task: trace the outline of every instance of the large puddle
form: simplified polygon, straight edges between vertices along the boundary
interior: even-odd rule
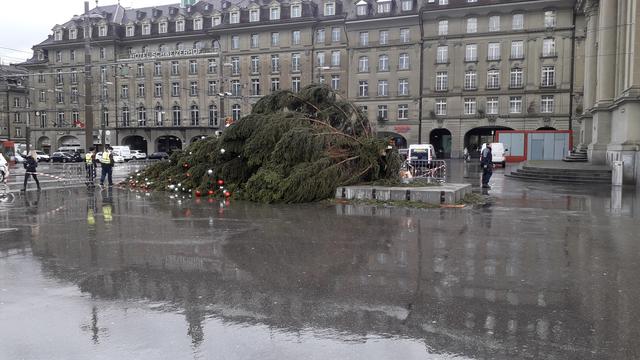
[[[31,192],[0,208],[0,359],[635,359],[640,358],[640,250],[636,198],[631,199],[632,209],[612,211],[613,198],[584,195],[541,196],[535,188],[521,194],[507,192],[491,206],[472,209],[420,210],[344,205],[264,205],[203,199],[184,199],[119,190],[95,192],[80,189]]]

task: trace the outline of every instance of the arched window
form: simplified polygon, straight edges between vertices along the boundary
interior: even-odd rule
[[[124,127],[129,127],[130,125],[130,115],[128,107],[124,107],[122,110],[121,117],[121,126]]]
[[[147,115],[146,114],[146,109],[144,106],[140,106],[138,109],[138,126],[146,126]]]
[[[158,104],[155,108],[155,121],[157,126],[162,126],[163,124],[163,117],[164,113],[163,111],[163,107],[159,105]]]
[[[232,107],[232,117],[234,121],[234,122],[239,120],[241,116],[241,108],[239,104],[234,104]]]
[[[218,113],[216,105],[212,104],[209,107],[209,126],[213,127],[217,127],[219,126],[218,121]]]
[[[172,110],[173,116],[173,126],[180,126],[181,124],[181,110],[180,106],[176,105],[174,106],[173,107],[173,112]]]
[[[199,110],[198,106],[194,104],[194,105],[191,106],[190,117],[191,122],[191,126],[198,126],[199,124]]]
[[[199,50],[204,48],[204,43],[201,41],[197,41],[195,42],[194,43],[194,48]]]

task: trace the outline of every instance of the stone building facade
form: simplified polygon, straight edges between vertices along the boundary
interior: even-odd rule
[[[10,66],[0,66],[0,141],[9,141],[21,143],[26,141],[26,125],[31,115],[31,103],[29,93],[28,74],[26,70]]]
[[[119,5],[99,6],[90,11],[90,16],[78,17],[53,28],[53,35],[34,47],[34,57],[24,64],[31,72],[33,110],[41,112],[33,127],[33,142],[38,148],[47,143],[54,147],[83,141],[84,101],[84,19],[91,18],[90,35],[96,145],[104,133],[106,143],[126,144],[149,152],[179,147],[224,128],[226,117],[238,118],[247,113],[260,97],[280,88],[296,90],[313,82],[324,82],[365,110],[381,135],[393,137],[399,146],[420,142],[433,142],[442,157],[459,156],[464,146],[473,147],[499,129],[568,128],[582,88],[582,71],[574,71],[583,50],[582,37],[573,25],[583,20],[573,13],[573,0],[500,1],[428,0],[296,1],[232,2],[207,0],[139,9],[126,9]]]
[[[584,78],[585,83],[583,112],[581,116],[580,142],[588,148],[589,160],[594,163],[609,164],[614,161],[623,161],[624,182],[638,184],[640,177],[640,75],[637,70],[638,60],[636,50],[636,39],[639,31],[634,22],[640,13],[635,0],[577,0],[576,11],[584,15],[586,24],[585,29],[586,34],[585,45]]]

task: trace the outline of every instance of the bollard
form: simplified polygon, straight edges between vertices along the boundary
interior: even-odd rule
[[[612,164],[612,185],[615,186],[622,186],[623,184],[623,161],[613,161]]]

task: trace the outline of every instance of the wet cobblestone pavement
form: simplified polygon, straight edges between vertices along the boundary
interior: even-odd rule
[[[81,187],[64,187],[16,195],[0,207],[0,359],[639,359],[640,355],[640,193],[634,189],[520,182],[503,178],[501,170],[496,170],[486,206],[457,209],[409,209],[340,204],[264,205],[216,200],[171,198],[166,194],[143,194],[120,189],[91,191]],[[477,164],[451,163],[451,181],[479,183]]]

